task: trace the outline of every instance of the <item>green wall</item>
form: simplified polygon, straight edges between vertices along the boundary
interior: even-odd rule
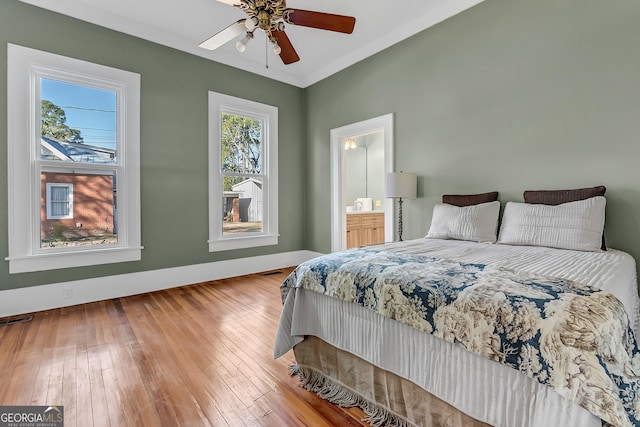
[[[258,76],[188,54],[31,6],[15,0],[0,0],[0,70],[6,70],[6,44],[12,43],[135,72],[141,74],[141,212],[143,253],[141,261],[92,267],[8,275],[8,261],[0,262],[0,290],[201,263],[304,249],[304,208],[298,202],[295,209],[290,209],[290,200],[303,200],[305,187],[304,102],[302,89]],[[280,176],[280,240],[278,245],[249,250],[208,253],[207,134],[207,92],[211,90],[272,105],[279,108],[279,164],[286,166]],[[0,79],[0,171],[0,243],[0,255],[3,261],[8,254],[6,213],[7,209],[7,109],[7,84],[5,71]]]
[[[330,251],[330,195],[326,190],[330,185],[330,129],[389,113],[395,113],[395,169],[418,173],[418,199],[404,203],[404,238],[420,238],[428,232],[432,209],[443,193],[471,193],[498,190],[502,201],[522,201],[522,190],[575,188],[602,184],[607,186],[606,236],[609,245],[640,257],[640,95],[640,3],[636,0],[603,1],[589,0],[488,0],[306,89],[308,150],[308,250]]]

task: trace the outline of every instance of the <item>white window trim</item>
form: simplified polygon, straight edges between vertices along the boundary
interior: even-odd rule
[[[278,111],[277,107],[209,91],[209,241],[209,252],[239,249],[278,244]],[[220,137],[221,133],[221,112],[233,112],[243,116],[259,118],[263,120],[266,145],[262,155],[263,179],[263,229],[261,233],[249,233],[240,236],[236,235],[231,236],[222,234],[223,213],[221,207],[223,196]]]
[[[73,184],[65,183],[46,183],[46,219],[73,219]],[[57,216],[52,214],[51,197],[51,187],[66,187],[68,190],[68,215]]]
[[[8,44],[7,88],[8,132],[8,191],[9,255],[6,259],[9,263],[9,274],[140,260],[142,250],[140,232],[140,161],[139,154],[140,114],[140,75],[134,73],[15,45]],[[66,81],[117,91],[118,155],[118,166],[108,165],[105,170],[117,170],[119,207],[118,212],[118,243],[96,247],[52,248],[48,250],[40,248],[40,168],[48,162],[35,160],[40,152],[40,105],[35,105],[39,100],[39,77],[57,77]],[[64,166],[76,170],[94,170],[100,167],[78,163]],[[61,166],[58,162],[53,164],[56,168]]]

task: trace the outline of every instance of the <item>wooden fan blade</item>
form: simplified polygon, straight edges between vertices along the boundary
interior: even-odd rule
[[[232,6],[240,6],[242,3],[242,1],[240,0],[216,0],[219,2]]]
[[[285,32],[278,30],[272,30],[271,33],[275,38],[278,44],[281,49],[280,56],[284,64],[287,65],[299,61],[300,59],[298,55]]]
[[[200,47],[211,50],[214,50],[235,38],[246,31],[245,20],[246,19],[242,19],[224,29],[208,39],[199,44]]]
[[[352,33],[355,25],[356,19],[353,17],[306,10],[292,9],[291,13],[288,16],[288,22],[292,24],[326,30],[339,32],[348,34]]]

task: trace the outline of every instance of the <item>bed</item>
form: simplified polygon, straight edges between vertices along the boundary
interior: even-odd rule
[[[351,250],[322,256],[299,265],[282,284],[283,308],[273,356],[280,357],[293,348],[296,359],[295,369],[305,387],[336,404],[362,406],[371,425],[478,426],[640,426],[640,355],[634,338],[638,331],[639,302],[634,259],[627,253],[606,247],[603,236],[605,192],[598,188],[596,197],[592,191],[551,192],[536,200],[541,192],[524,193],[533,203],[507,203],[499,229],[497,225],[500,203],[496,200],[461,199],[442,197],[447,202],[436,206],[427,238]]]

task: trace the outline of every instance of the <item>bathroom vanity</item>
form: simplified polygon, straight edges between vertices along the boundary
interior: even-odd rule
[[[364,212],[351,212],[346,214],[346,229],[347,235],[346,240],[347,248],[359,247],[369,245],[384,243],[385,236],[384,227],[384,212],[372,211]]]

